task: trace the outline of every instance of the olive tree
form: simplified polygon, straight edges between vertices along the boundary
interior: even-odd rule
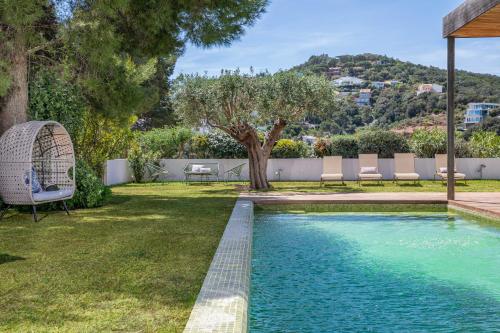
[[[303,120],[306,114],[319,113],[332,106],[334,98],[334,90],[328,81],[322,77],[304,75],[294,72],[279,72],[273,75],[245,75],[237,71],[225,71],[218,77],[211,77],[195,75],[181,77],[176,85],[175,98],[176,111],[186,122],[199,125],[203,124],[223,131],[245,146],[248,152],[251,189],[266,189],[270,187],[266,174],[268,161],[274,146],[279,139],[286,125]],[[258,132],[257,127],[264,127],[268,129],[262,139]]]

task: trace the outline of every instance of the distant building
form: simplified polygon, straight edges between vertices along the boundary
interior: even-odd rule
[[[356,104],[359,106],[370,106],[371,92],[371,90],[369,89],[361,89],[359,95],[359,96],[356,100]]]
[[[342,77],[333,81],[333,84],[338,87],[347,87],[360,86],[363,84],[364,80],[355,77],[345,76],[347,77]]]
[[[371,81],[371,86],[376,89],[383,89],[385,87],[385,83],[383,82],[377,81],[373,81],[372,83]]]
[[[497,108],[500,108],[500,104],[490,103],[469,103],[466,111],[465,112],[464,122],[465,128],[469,127],[475,124],[482,122],[484,118],[488,116],[490,111]]]
[[[302,141],[309,145],[314,145],[316,142],[317,138],[313,136],[305,135],[303,136],[302,137]]]
[[[397,80],[388,80],[384,81],[384,84],[390,86],[396,86],[400,84],[401,82]]]
[[[327,71],[327,76],[331,79],[335,77],[337,77],[341,76],[342,70],[342,68],[340,67],[329,67]]]
[[[420,84],[417,91],[417,96],[418,96],[424,93],[442,93],[443,91],[443,86],[438,84]]]

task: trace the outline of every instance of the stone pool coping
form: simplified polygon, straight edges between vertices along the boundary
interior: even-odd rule
[[[242,333],[247,332],[247,316],[249,296],[251,263],[251,252],[253,228],[253,216],[254,206],[252,201],[239,199],[236,203],[209,269],[184,331],[186,333],[203,332]]]
[[[474,210],[469,207],[445,200],[435,195],[428,196],[420,195],[409,198],[400,197],[391,201],[386,199],[360,197],[356,200],[349,200],[343,195],[337,196],[332,200],[324,196],[319,197],[295,194],[288,197],[272,195],[263,200],[262,195],[250,196],[242,194],[236,203],[211,264],[184,331],[186,333],[202,332],[233,333],[246,333],[248,329],[248,313],[250,284],[252,243],[254,211],[254,204],[265,205],[301,205],[329,204],[333,205],[358,204],[371,204],[380,205],[403,204],[442,205],[446,207],[471,214],[487,216],[496,220],[496,215],[485,214],[479,209]],[[352,195],[347,198],[353,199]]]

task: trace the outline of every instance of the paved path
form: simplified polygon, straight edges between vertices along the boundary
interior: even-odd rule
[[[244,199],[250,200],[258,204],[303,204],[308,203],[312,204],[327,203],[366,203],[370,204],[385,203],[389,204],[393,203],[420,204],[444,204],[448,203],[451,206],[472,210],[492,217],[500,219],[500,192],[492,192],[456,193],[456,200],[448,202],[446,198],[446,193],[436,192],[386,192],[364,193],[289,193],[267,192],[265,193],[243,193],[239,196]]]

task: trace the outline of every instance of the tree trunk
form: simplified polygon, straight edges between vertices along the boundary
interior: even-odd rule
[[[252,189],[259,190],[263,190],[271,188],[271,186],[267,178],[267,170],[268,160],[271,155],[272,149],[279,138],[286,124],[286,120],[278,119],[275,122],[270,132],[268,133],[264,143],[261,143],[256,129],[247,123],[242,123],[227,127],[214,125],[210,125],[224,131],[247,148],[249,163],[249,176]]]
[[[261,146],[259,141],[253,141],[247,144],[248,155],[249,161],[249,167],[250,185],[252,189],[260,190],[264,189],[268,189],[271,187],[268,181],[267,176],[267,165],[269,156],[267,156]]]
[[[8,94],[3,98],[3,102],[0,108],[0,135],[1,135],[12,126],[16,124],[22,123],[27,121],[28,95],[28,86],[27,77],[28,67],[27,54],[25,49],[23,43],[17,43],[11,54],[10,72],[11,84]]]

